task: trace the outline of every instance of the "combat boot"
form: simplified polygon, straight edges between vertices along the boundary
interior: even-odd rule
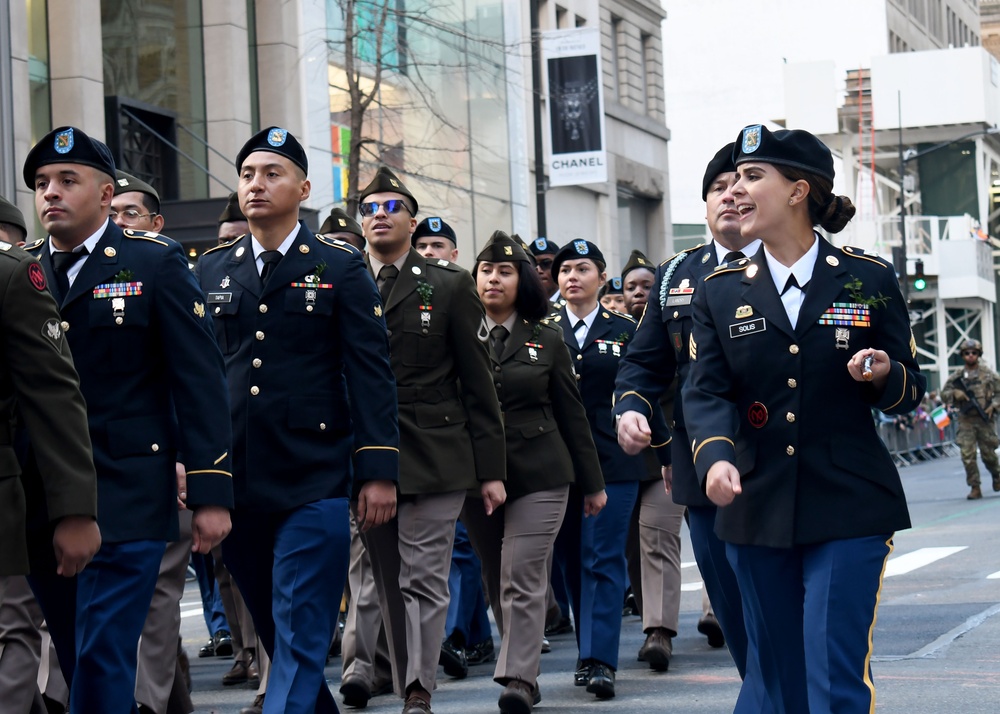
[[[992,487],[994,492],[1000,492],[1000,474],[992,474]]]
[[[972,487],[970,492],[967,496],[967,500],[977,500],[982,498],[981,486],[977,485]]]

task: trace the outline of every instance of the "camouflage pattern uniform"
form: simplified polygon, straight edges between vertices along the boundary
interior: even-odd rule
[[[975,490],[980,488],[980,479],[976,449],[978,443],[981,458],[992,475],[993,491],[1000,491],[1000,462],[995,451],[1000,444],[995,424],[992,419],[984,421],[970,399],[954,401],[954,393],[958,388],[954,383],[956,379],[962,378],[968,390],[987,414],[991,416],[1000,409],[1000,376],[980,361],[974,371],[964,367],[951,374],[941,392],[942,401],[959,410],[956,441],[961,451],[961,458],[967,474],[967,484]]]

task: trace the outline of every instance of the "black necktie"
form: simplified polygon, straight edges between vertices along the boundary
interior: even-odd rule
[[[65,298],[69,290],[68,270],[81,259],[87,255],[89,251],[85,247],[81,250],[76,252],[64,251],[53,252],[51,256],[56,285],[58,289],[60,302]]]
[[[384,265],[379,272],[378,279],[380,282],[379,292],[384,304],[386,302],[392,290],[392,288],[398,276],[399,272],[398,268],[393,265]]]
[[[495,356],[498,360],[502,357],[505,347],[505,342],[510,332],[502,325],[497,325],[490,330],[490,337],[491,347]]]
[[[261,272],[261,281],[265,287],[274,269],[284,255],[279,251],[275,250],[273,251],[265,251],[260,254],[260,257],[263,262],[263,266]]]
[[[799,285],[794,275],[795,274],[791,274],[788,279],[781,293],[782,297],[791,287],[796,287],[804,292],[809,283],[809,280],[803,285]]]
[[[742,251],[730,251],[723,257],[723,265],[746,257]]]

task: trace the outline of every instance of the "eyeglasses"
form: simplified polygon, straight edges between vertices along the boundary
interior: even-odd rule
[[[553,263],[552,259],[543,258],[536,261],[539,268],[546,270],[550,269]]]
[[[978,355],[978,351],[972,350],[963,350],[962,352],[962,356],[975,355],[979,356]]]
[[[151,218],[159,214],[156,213],[140,214],[138,211],[132,210],[121,211],[123,212],[110,211],[109,215],[112,221],[116,221],[120,218],[127,225],[133,225],[143,218],[147,217]]]
[[[395,214],[403,210],[410,212],[403,200],[397,199],[390,199],[382,203],[372,202],[360,203],[358,207],[359,213],[364,217],[372,217],[377,213],[380,207],[384,208],[387,214]]]

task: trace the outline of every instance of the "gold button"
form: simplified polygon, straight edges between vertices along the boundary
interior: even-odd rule
[[[544,427],[540,426],[538,428],[539,433],[540,432],[544,432]]]
[[[496,389],[500,389],[502,388],[502,384],[499,382],[495,382],[495,387]]]
[[[262,365],[262,360],[259,358],[255,358],[252,363],[253,367],[258,368]]]
[[[259,394],[260,390],[257,386],[252,386],[250,390],[251,395],[255,396]]]
[[[263,314],[268,312],[268,308],[266,304],[262,304],[260,305],[259,306],[259,312]]]
[[[790,423],[791,423],[795,422],[796,418],[795,414],[791,412],[787,412],[786,415],[786,420]]]
[[[215,314],[217,314],[221,313],[221,307],[217,306],[214,311]]]
[[[794,355],[796,355],[799,353],[799,349],[798,345],[794,344],[793,344],[789,346],[789,352]]]
[[[582,354],[578,354],[577,356],[577,360],[581,360],[583,359]]]
[[[789,378],[787,381],[788,386],[791,388],[796,388],[797,386],[797,380],[793,378]]]
[[[786,447],[786,451],[787,455],[792,456],[795,454],[795,448],[790,445]]]
[[[120,317],[116,317],[115,320],[116,324],[119,325],[123,324],[123,318],[119,316]]]
[[[580,374],[576,374],[576,380],[579,381],[581,380],[581,376]]]
[[[260,341],[264,340],[266,334],[262,331],[257,331],[255,335],[256,339]]]
[[[325,423],[320,423],[319,427],[321,431],[322,430],[326,430],[327,426]]]
[[[308,312],[312,312],[314,308],[312,305],[307,305],[306,307],[306,311]]]
[[[159,445],[155,443],[151,444],[151,449],[154,453],[159,451]]]
[[[678,311],[674,311],[673,314],[673,318],[676,319],[679,317],[679,313]]]
[[[496,373],[500,373],[502,371],[500,366],[494,366],[494,370]]]
[[[422,334],[428,334],[428,332],[429,332],[427,328],[422,328],[421,330]]]
[[[63,321],[59,324],[64,332],[69,330],[70,329],[70,325],[67,321]]]
[[[444,418],[445,422],[450,422],[450,416],[445,416]]]

